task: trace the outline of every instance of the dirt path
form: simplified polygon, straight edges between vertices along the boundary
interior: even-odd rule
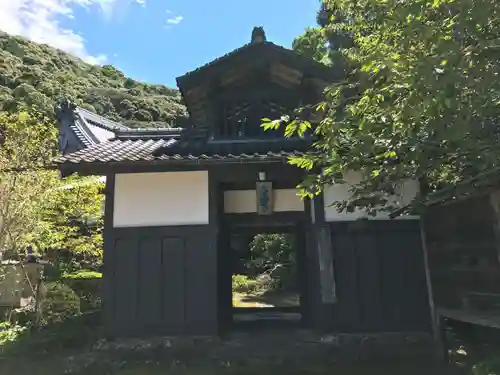
[[[249,295],[245,293],[241,293],[235,292],[233,294],[233,306],[236,307],[245,307],[270,308],[275,306],[273,305],[259,302],[255,301],[246,301]]]

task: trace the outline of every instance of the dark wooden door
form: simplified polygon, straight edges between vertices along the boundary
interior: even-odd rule
[[[338,330],[350,332],[356,331],[361,332],[430,331],[430,316],[422,249],[419,230],[419,222],[415,220],[394,220],[392,221],[374,221],[342,223],[332,223],[332,245],[337,295],[338,299],[332,319],[333,326]]]
[[[210,335],[217,334],[217,284],[216,233],[208,226],[193,226],[187,227],[127,228],[114,230],[113,247],[105,249],[108,253],[104,273],[106,287],[104,296],[106,320],[109,324],[113,335],[176,335],[180,334],[199,335]]]

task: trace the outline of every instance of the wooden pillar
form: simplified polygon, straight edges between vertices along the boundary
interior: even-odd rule
[[[106,334],[110,335],[114,335],[115,309],[115,304],[114,259],[114,239],[113,228],[114,206],[115,173],[106,175],[106,180],[104,192],[105,196],[103,241],[103,252],[102,287],[101,291],[102,305],[102,316]]]
[[[219,271],[220,264],[219,262],[220,256],[219,252],[220,232],[220,205],[224,203],[220,201],[223,199],[219,191],[219,182],[212,170],[208,170],[209,180],[209,230],[211,234],[210,244],[209,248],[212,253],[212,263],[207,267],[212,268],[206,273],[211,275],[215,279],[211,280],[206,280],[206,284],[212,286],[204,291],[207,293],[211,293],[213,302],[209,308],[215,309],[215,311],[210,311],[208,314],[214,318],[208,323],[209,326],[204,334],[215,335],[219,334],[219,325],[220,321],[219,308]]]
[[[315,262],[314,266],[309,268],[316,271],[317,275],[317,282],[313,285],[317,289],[315,294],[316,298],[315,308],[316,310],[313,314],[314,323],[315,328],[320,329],[326,328],[333,317],[333,307],[337,301],[334,270],[333,252],[331,240],[331,231],[329,223],[325,222],[324,205],[324,200],[322,195],[315,197],[310,203],[312,241],[310,245],[315,255],[309,258]]]
[[[312,217],[312,221],[315,233],[316,241],[316,248],[318,255],[318,261],[320,277],[321,303],[325,304],[333,304],[337,301],[335,282],[333,258],[332,240],[330,226],[325,220],[324,203],[323,195],[314,198],[312,206],[313,208]]]

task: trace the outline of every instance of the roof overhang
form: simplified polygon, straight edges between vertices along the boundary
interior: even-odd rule
[[[227,68],[228,64],[235,65],[247,65],[249,61],[255,61],[256,64],[262,65],[269,61],[278,62],[297,69],[304,72],[309,76],[321,79],[330,82],[340,78],[340,73],[334,69],[318,62],[310,58],[299,54],[294,51],[275,44],[270,42],[263,42],[259,43],[250,43],[208,63],[194,70],[176,78],[177,84],[182,94],[190,88],[197,85],[202,81],[204,77],[210,77],[210,79],[224,72]]]

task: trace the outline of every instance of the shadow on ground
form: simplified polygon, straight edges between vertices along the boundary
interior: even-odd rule
[[[349,353],[341,342],[335,345],[325,345],[319,342],[300,341],[293,332],[276,333],[271,330],[262,335],[250,332],[243,335],[236,335],[224,340],[189,339],[176,341],[163,338],[152,340],[121,340],[111,341],[103,340],[97,314],[86,314],[41,330],[22,333],[15,342],[0,346],[0,374],[25,375],[57,375],[61,374],[94,375],[199,375],[231,374],[288,375],[299,374],[324,375],[329,374],[344,375],[443,375],[470,374],[470,366],[464,365],[458,368],[433,361],[428,350],[420,351],[418,346],[410,346],[406,349],[396,346],[382,356],[376,356],[377,345],[367,347],[368,356]]]

